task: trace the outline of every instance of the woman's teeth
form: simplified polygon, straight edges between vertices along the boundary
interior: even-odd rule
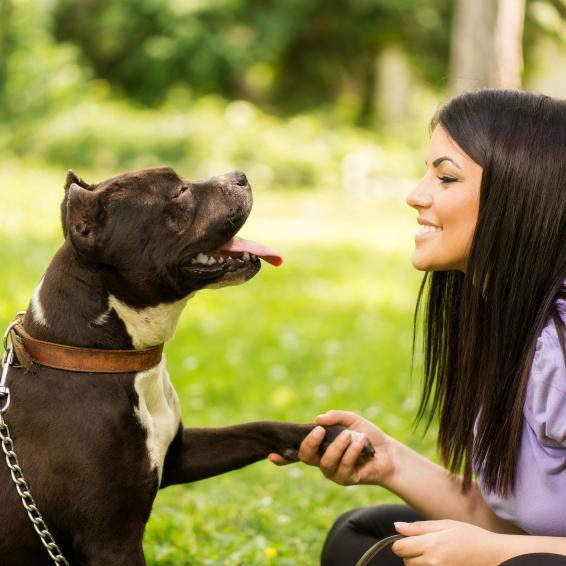
[[[417,230],[416,234],[424,234],[436,232],[441,232],[443,229],[440,227],[433,226],[429,225],[421,225]]]

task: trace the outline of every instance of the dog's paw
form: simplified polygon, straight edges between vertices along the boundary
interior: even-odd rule
[[[329,445],[337,438],[340,433],[347,429],[345,427],[338,425],[333,425],[329,426],[324,426],[326,433],[325,437],[321,443],[318,451],[320,455],[324,454]],[[358,465],[362,465],[375,456],[375,449],[369,440],[366,438],[365,444],[356,463]],[[361,433],[351,430],[349,430],[353,440],[362,435]]]
[[[316,425],[312,424],[306,425],[297,425],[290,423],[281,424],[277,423],[277,446],[270,448],[270,451],[281,455],[289,462],[295,462],[299,460],[299,451],[300,445],[309,432],[311,432]],[[346,430],[345,427],[336,425],[322,427],[326,430],[326,434],[319,447],[319,454],[322,455],[328,447],[338,436],[342,431]],[[361,465],[373,457],[375,453],[375,451],[371,443],[367,439],[356,464]],[[350,433],[355,436],[362,434],[351,430]]]

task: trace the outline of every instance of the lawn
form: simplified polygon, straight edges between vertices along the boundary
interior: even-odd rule
[[[182,404],[186,426],[221,426],[260,418],[308,422],[328,408],[356,410],[381,426],[385,431],[431,456],[435,440],[413,433],[411,427],[418,399],[418,373],[410,375],[413,309],[420,276],[409,264],[416,216],[404,203],[404,196],[355,198],[329,190],[295,191],[257,190],[254,209],[242,235],[279,249],[286,261],[278,270],[266,264],[256,278],[243,286],[199,293],[192,299],[183,315],[174,340],[166,346],[170,372]],[[378,487],[361,486],[344,488],[325,481],[316,469],[297,464],[280,468],[263,461],[242,470],[187,486],[167,488],[158,497],[143,542],[150,565],[316,565],[324,535],[336,516],[351,507],[395,500],[393,496]],[[16,311],[26,307],[31,293],[61,239],[58,215],[65,171],[4,160],[2,165],[2,209],[0,213],[0,323],[4,328]]]

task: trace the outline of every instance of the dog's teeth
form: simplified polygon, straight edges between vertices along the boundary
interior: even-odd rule
[[[216,264],[216,259],[214,257],[210,256],[208,260],[208,265],[211,265]]]
[[[242,258],[245,261],[249,261],[250,259],[250,254],[248,252],[244,252]]]
[[[252,260],[256,260],[257,258],[255,255],[251,254],[251,258]]]
[[[207,265],[209,260],[208,256],[202,253],[199,253],[196,258],[195,263],[198,263],[203,265]]]
[[[225,262],[225,261],[224,257],[220,256],[218,260],[218,263],[222,263],[221,264]]]

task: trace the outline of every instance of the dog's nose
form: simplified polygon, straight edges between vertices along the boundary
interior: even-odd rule
[[[248,187],[249,189],[249,183],[246,176],[243,172],[239,171],[236,171],[232,173],[232,174],[237,185],[244,187]]]

